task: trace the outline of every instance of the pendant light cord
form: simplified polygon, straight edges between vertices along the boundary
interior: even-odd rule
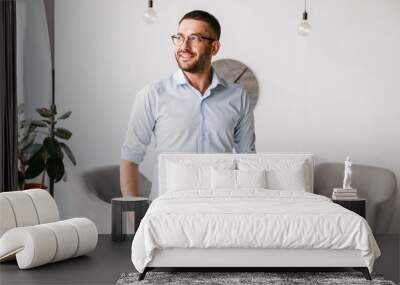
[[[307,5],[307,0],[304,0],[304,8],[303,17],[302,17],[304,21],[307,21],[308,20]]]

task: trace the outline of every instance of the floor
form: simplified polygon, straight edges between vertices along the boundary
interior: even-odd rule
[[[87,256],[84,256],[28,270],[19,270],[15,262],[9,262],[0,265],[0,285],[17,284],[115,284],[121,274],[125,272],[135,271],[130,260],[130,251],[131,239],[118,243],[112,242],[110,235],[100,235],[98,245],[96,250]],[[385,278],[393,281],[398,284],[400,277],[400,237],[397,235],[377,235],[376,239],[382,251],[382,256],[376,261],[374,271],[383,274]]]
[[[130,251],[131,241],[127,240],[121,243],[111,242],[111,235],[99,235],[99,240],[96,250],[91,253],[87,256],[83,256],[27,270],[19,270],[15,262],[11,262],[0,264],[0,285],[17,284],[115,284],[121,274],[125,272],[133,272],[134,268],[130,260]]]

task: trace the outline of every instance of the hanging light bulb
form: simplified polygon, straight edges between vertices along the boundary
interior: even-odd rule
[[[150,24],[154,23],[157,19],[157,14],[153,7],[153,0],[148,0],[148,8],[145,12],[143,16],[143,21],[149,24]]]
[[[304,10],[302,18],[302,22],[298,25],[298,33],[303,36],[307,36],[309,33],[311,29],[311,26],[308,21],[307,4],[306,0],[304,0]]]

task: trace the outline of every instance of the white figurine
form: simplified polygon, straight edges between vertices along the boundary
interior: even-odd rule
[[[344,163],[345,167],[343,183],[343,189],[352,189],[351,184],[351,180],[352,172],[351,168],[352,164],[351,161],[351,157],[347,155],[346,160]]]

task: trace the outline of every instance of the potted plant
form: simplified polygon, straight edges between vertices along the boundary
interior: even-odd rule
[[[69,111],[60,116],[57,116],[57,112],[53,112],[47,108],[43,107],[36,110],[43,119],[30,121],[28,133],[31,129],[30,136],[35,138],[26,139],[29,141],[30,147],[28,147],[32,153],[25,161],[26,170],[22,174],[24,180],[28,179],[32,179],[42,174],[42,184],[44,184],[45,174],[49,177],[50,181],[57,182],[64,178],[65,181],[67,177],[64,164],[64,156],[67,156],[72,163],[76,166],[76,160],[71,150],[64,141],[68,141],[73,134],[68,130],[58,126],[59,122],[68,118],[73,112]],[[35,143],[40,135],[43,140],[39,143]],[[28,149],[22,147],[21,145],[21,149]],[[53,196],[55,193],[49,193]]]
[[[17,147],[18,169],[18,188],[21,190],[33,188],[41,188],[45,189],[48,188],[44,185],[43,176],[42,183],[26,183],[25,174],[28,165],[28,161],[36,151],[40,148],[40,144],[35,143],[38,134],[37,127],[37,121],[28,120],[24,118],[24,103],[18,105],[18,143]]]

